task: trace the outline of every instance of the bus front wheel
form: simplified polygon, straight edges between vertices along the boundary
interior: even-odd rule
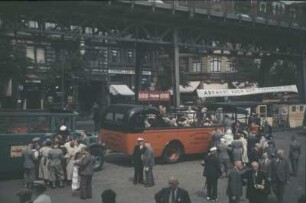
[[[177,142],[173,142],[173,143],[168,144],[165,149],[163,155],[163,161],[166,163],[170,164],[177,163],[181,157],[183,153],[183,148],[181,144]]]

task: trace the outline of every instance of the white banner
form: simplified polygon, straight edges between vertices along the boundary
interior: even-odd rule
[[[219,97],[238,96],[248,95],[259,94],[271,93],[282,92],[291,92],[298,93],[297,86],[295,85],[290,85],[288,86],[279,86],[273,87],[257,88],[237,89],[217,89],[213,90],[197,89],[197,94],[199,98],[215,97]]]

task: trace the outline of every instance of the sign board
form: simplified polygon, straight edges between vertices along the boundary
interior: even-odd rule
[[[200,98],[213,97],[219,97],[238,96],[250,95],[259,94],[271,93],[282,92],[291,92],[298,93],[298,91],[296,85],[291,85],[287,86],[278,86],[274,87],[256,88],[236,89],[217,89],[209,90],[201,89],[197,89],[197,93]]]
[[[139,93],[138,100],[141,101],[170,101],[170,92],[168,91],[139,91]]]
[[[22,157],[23,150],[24,151],[27,147],[27,145],[19,145],[17,146],[11,146],[10,149],[10,157],[13,158],[17,158]]]

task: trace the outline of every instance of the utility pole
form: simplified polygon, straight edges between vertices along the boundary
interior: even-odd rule
[[[174,90],[174,104],[175,108],[178,108],[180,105],[180,79],[179,62],[179,54],[178,37],[178,29],[176,28],[174,28],[173,36],[174,54],[174,88],[173,86]]]

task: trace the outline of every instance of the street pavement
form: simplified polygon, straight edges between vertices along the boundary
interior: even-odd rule
[[[70,187],[53,189],[48,189],[47,194],[49,194],[54,203],[67,203],[71,202],[78,203],[84,202],[89,203],[96,203],[101,202],[100,194],[103,190],[111,188],[117,193],[117,203],[154,203],[154,194],[162,188],[167,186],[167,181],[170,176],[177,176],[180,182],[180,187],[185,188],[189,193],[193,203],[209,202],[205,200],[205,193],[203,190],[205,180],[202,175],[203,171],[201,164],[201,156],[189,156],[179,163],[170,165],[157,164],[154,169],[154,172],[156,185],[151,188],[146,188],[141,185],[133,185],[132,179],[133,173],[133,168],[130,161],[130,157],[119,153],[113,153],[106,156],[106,162],[102,171],[96,172],[93,179],[93,199],[87,200],[79,200],[79,194],[72,192]],[[291,177],[290,183],[286,187],[285,199],[284,203],[295,203],[300,195],[305,193],[305,163],[306,141],[306,136],[296,131],[286,131],[284,132],[278,132],[274,134],[277,147],[285,149],[287,153],[292,134],[296,136],[302,147],[302,154],[299,169],[299,174],[297,178]],[[0,203],[17,203],[16,191],[22,188],[22,180],[11,180],[9,181],[0,181]],[[225,191],[226,191],[227,179],[225,178],[219,181],[219,202],[224,203],[228,202]],[[272,195],[269,202],[274,203],[276,198]],[[247,203],[247,200],[242,201]]]

